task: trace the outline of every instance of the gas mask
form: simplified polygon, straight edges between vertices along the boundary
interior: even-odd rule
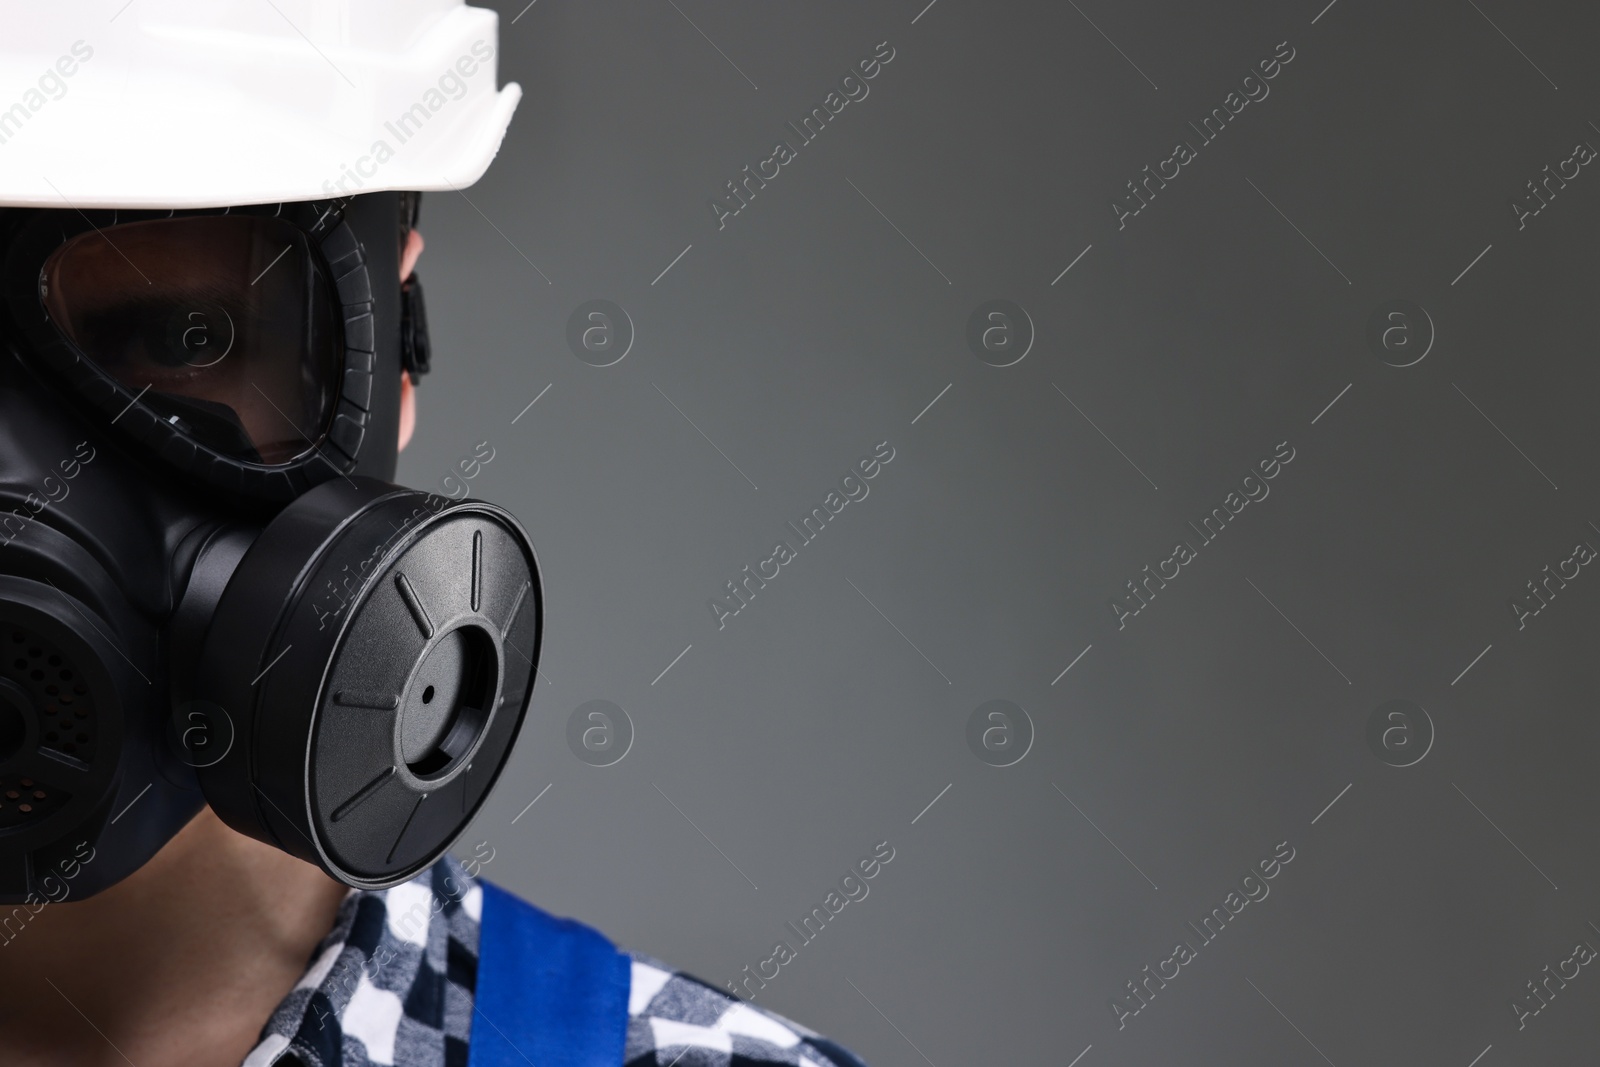
[[[441,856],[479,809],[509,757],[531,694],[542,629],[542,597],[533,546],[513,516],[489,503],[430,495],[395,485],[401,371],[426,371],[428,352],[419,285],[398,283],[400,247],[419,195],[382,192],[326,201],[198,211],[0,209],[0,902],[85,897],[118,882],[145,863],[207,803],[233,828],[317,865],[346,885],[381,889],[407,880]]]

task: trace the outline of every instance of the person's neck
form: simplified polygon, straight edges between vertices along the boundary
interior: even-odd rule
[[[255,1044],[262,1026],[304,972],[310,954],[329,931],[347,889],[311,865],[229,829],[207,807],[149,863],[126,880],[90,899],[45,906],[0,953],[0,1062],[10,1067],[79,1064],[87,1066],[237,1067]]]

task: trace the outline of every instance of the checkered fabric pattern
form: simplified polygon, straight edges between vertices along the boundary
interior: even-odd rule
[[[309,969],[272,1015],[242,1067],[466,1067],[477,967],[482,890],[454,858],[447,857],[408,882],[382,892],[351,891],[341,903],[333,928],[314,952]]]
[[[351,891],[342,902],[333,927],[315,951],[307,972],[271,1016],[244,1067],[466,1067],[477,972],[482,890],[456,859],[447,857],[411,881],[382,892]],[[793,1067],[866,1067],[854,1055],[801,1026],[649,958],[630,953],[632,961],[624,1067],[746,1067],[765,1064]]]
[[[786,1065],[790,1067],[867,1067],[848,1051],[800,1025],[642,955],[632,954],[628,1026],[624,1057],[624,1067],[755,1067],[759,1065]]]

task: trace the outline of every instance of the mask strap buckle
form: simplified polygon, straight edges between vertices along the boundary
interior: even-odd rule
[[[413,383],[430,369],[431,349],[422,287],[418,276],[414,273],[401,285],[401,361],[403,369],[411,375]]]

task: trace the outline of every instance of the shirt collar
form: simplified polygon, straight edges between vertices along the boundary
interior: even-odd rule
[[[313,953],[307,971],[273,1013],[242,1067],[371,1067],[400,1063],[422,1067],[443,1067],[463,1061],[472,1020],[483,890],[457,860],[448,856],[409,881],[383,891],[351,890],[342,902],[332,928]]]

